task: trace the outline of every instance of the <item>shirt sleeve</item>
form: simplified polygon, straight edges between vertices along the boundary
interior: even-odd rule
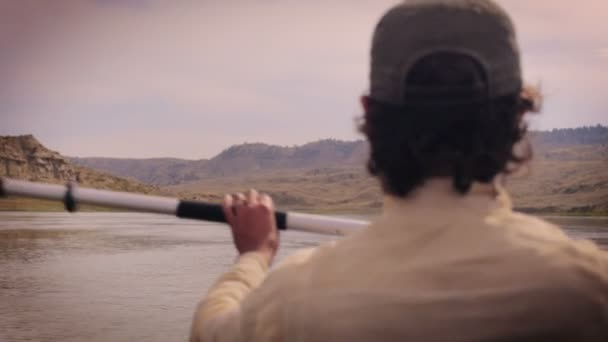
[[[243,341],[245,337],[242,327],[243,320],[249,322],[252,318],[242,317],[252,310],[243,310],[243,302],[266,278],[269,267],[264,258],[256,252],[250,252],[240,256],[230,270],[221,276],[211,288],[199,304],[193,320],[190,338],[190,342],[204,342],[208,341],[221,342],[230,342]],[[287,257],[274,269],[272,273],[288,271],[295,266],[306,263],[320,247],[299,250]],[[250,298],[250,305],[260,306],[252,303],[263,303],[270,306],[270,298],[266,298],[265,291],[258,294],[264,300],[257,300]],[[260,308],[255,308],[259,315],[266,316],[270,310],[259,311]],[[326,247],[333,246],[335,242],[325,243]],[[273,283],[274,287],[282,285]],[[258,335],[268,335],[266,332]]]
[[[261,341],[272,341],[278,327],[271,327],[264,323],[278,324],[274,316],[278,309],[277,294],[289,286],[288,282],[296,278],[297,266],[304,265],[317,253],[321,250],[334,247],[337,241],[331,241],[317,247],[302,249],[286,257],[269,273],[269,266],[262,255],[256,252],[246,253],[240,256],[230,270],[222,275],[208,291],[206,297],[201,300],[194,315],[190,336],[190,342],[233,342],[249,340],[254,337]],[[260,326],[251,328],[256,325]]]
[[[194,316],[190,338],[190,342],[202,342],[209,341],[220,342],[241,341],[240,320],[240,302],[265,279],[269,265],[260,254],[255,252],[250,252],[240,256],[230,270],[221,276],[211,288],[199,304]]]

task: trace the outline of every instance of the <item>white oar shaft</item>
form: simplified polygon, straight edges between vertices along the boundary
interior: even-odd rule
[[[116,192],[83,188],[77,188],[73,190],[75,201],[85,204],[90,204],[109,207],[122,208],[137,211],[141,211],[168,214],[175,214],[179,203],[178,199],[156,196],[152,196],[127,193],[122,193],[118,197]]]
[[[179,217],[219,222],[226,222],[222,209],[220,205],[201,202],[183,201],[173,198],[94,189],[82,188],[74,185],[66,186],[47,184],[4,178],[0,178],[0,195],[7,195],[58,201],[62,201],[68,210],[74,210],[76,204],[87,204],[136,211],[175,215]],[[279,229],[284,229],[335,235],[346,235],[369,224],[365,221],[316,215],[276,211],[275,216]]]
[[[95,205],[106,207],[167,214],[175,214],[179,201],[178,199],[164,197],[94,189],[75,187],[71,190],[71,195],[75,203]],[[66,186],[32,182],[3,178],[2,183],[4,194],[9,195],[58,201],[64,201],[68,190]]]

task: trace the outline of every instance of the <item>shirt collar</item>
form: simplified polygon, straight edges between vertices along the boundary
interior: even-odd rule
[[[389,218],[398,217],[407,218],[425,217],[425,220],[450,219],[457,215],[484,216],[496,211],[511,211],[512,206],[510,199],[498,176],[493,182],[487,184],[479,183],[474,183],[470,191],[464,195],[455,191],[451,178],[435,178],[426,180],[424,184],[404,198],[389,195],[385,195],[382,218]]]

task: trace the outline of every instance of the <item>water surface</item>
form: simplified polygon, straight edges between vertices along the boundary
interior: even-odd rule
[[[175,341],[186,340],[194,306],[216,278],[231,265],[236,256],[229,232],[225,226],[154,215],[123,213],[14,213],[0,212],[0,341]],[[592,238],[608,249],[608,218],[550,218],[565,227],[567,232],[577,238]],[[279,259],[299,248],[315,246],[334,237],[294,232],[283,233]]]

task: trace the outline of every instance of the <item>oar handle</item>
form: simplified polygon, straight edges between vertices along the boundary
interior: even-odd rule
[[[177,207],[176,216],[181,218],[196,219],[223,223],[227,222],[224,214],[223,209],[220,205],[196,201],[180,201]],[[282,230],[286,230],[286,213],[279,211],[275,211],[275,217],[278,229]]]

